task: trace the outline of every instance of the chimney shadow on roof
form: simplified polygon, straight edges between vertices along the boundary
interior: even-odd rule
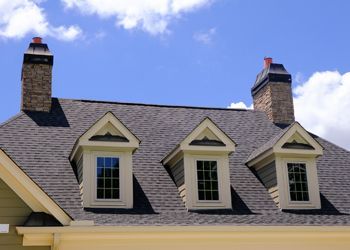
[[[47,112],[29,111],[25,111],[23,112],[29,116],[38,126],[57,127],[68,127],[70,126],[58,99],[56,98],[52,98],[52,105],[51,112]]]
[[[347,215],[347,213],[343,213],[338,210],[322,193],[320,193],[321,205],[321,209],[300,210],[283,210],[283,212],[294,214],[316,215]]]
[[[138,181],[134,175],[133,174],[133,179],[134,199],[134,203],[133,208],[129,209],[119,208],[86,208],[83,210],[90,212],[98,214],[157,214],[153,209],[146,195],[142,189]]]

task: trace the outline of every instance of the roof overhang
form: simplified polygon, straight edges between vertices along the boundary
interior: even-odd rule
[[[50,214],[56,218],[62,225],[69,225],[72,219],[56,202],[52,199],[19,167],[4,151],[0,149],[0,177],[21,199],[35,212],[42,212]]]
[[[350,227],[346,226],[334,226],[330,227],[324,226],[160,226],[89,226],[85,227],[73,226],[66,227],[16,227],[18,234],[23,235],[23,246],[51,246],[53,250],[60,249],[109,249],[118,247],[122,249],[143,249],[148,248],[157,250],[164,249],[179,249],[177,248],[206,250],[213,249],[261,249],[262,246],[267,249],[274,249],[279,246],[285,249],[338,249],[343,250],[347,249],[350,244]],[[247,248],[248,241],[250,247]]]

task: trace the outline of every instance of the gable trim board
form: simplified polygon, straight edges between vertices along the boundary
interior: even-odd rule
[[[72,220],[72,218],[56,203],[27,175],[14,162],[4,151],[0,149],[0,177],[21,199],[35,212],[44,212],[52,215],[63,225],[69,225]]]
[[[247,162],[248,166],[253,166],[265,159],[272,154],[285,155],[293,155],[303,157],[315,157],[323,155],[323,147],[301,126],[298,122],[294,122],[280,134],[276,137],[272,139],[257,149],[248,157]],[[288,142],[288,140],[296,134],[300,136],[315,149],[298,149],[284,148],[283,145]]]
[[[111,112],[108,112],[99,119],[88,129],[78,138],[74,146],[70,156],[70,160],[73,161],[76,156],[79,155],[79,150],[81,147],[88,148],[93,148],[97,146],[99,147],[112,148],[126,148],[134,150],[138,148],[141,141]],[[94,141],[90,139],[97,135],[98,135],[99,131],[103,130],[105,126],[111,126],[129,141],[125,142],[118,142],[98,141]]]
[[[202,151],[204,155],[207,153],[220,155],[235,152],[236,143],[208,117],[206,117],[171,151],[165,156],[161,162],[165,165],[177,158],[179,153],[183,152],[186,153],[191,153],[200,154]],[[201,134],[207,130],[208,130],[224,144],[224,146],[216,147],[218,146],[208,146],[190,145],[194,140],[198,139],[197,137],[201,135]]]
[[[285,249],[316,249],[320,250],[333,249],[343,250],[347,249],[350,244],[350,228],[345,226],[326,227],[322,226],[212,226],[147,226],[130,226],[126,227],[110,226],[87,226],[85,227],[73,226],[67,227],[16,227],[18,234],[23,235],[23,246],[50,246],[54,249],[59,250],[68,250],[80,248],[85,249],[114,249],[117,247],[124,249],[145,249],[146,246],[151,249],[157,250],[164,249],[177,249],[181,247],[185,249],[199,249],[203,250],[210,249],[241,249],[245,250],[260,249],[262,245],[267,249],[279,249],[281,245]]]

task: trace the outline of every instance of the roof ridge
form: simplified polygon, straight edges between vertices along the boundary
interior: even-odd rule
[[[131,105],[146,106],[157,107],[178,108],[198,109],[213,110],[217,110],[238,111],[258,112],[262,112],[253,109],[235,108],[231,108],[211,107],[183,105],[160,104],[141,103],[133,102],[128,102],[108,101],[97,100],[79,99],[59,98],[56,99],[60,100],[77,101],[89,103],[97,103],[110,104]]]

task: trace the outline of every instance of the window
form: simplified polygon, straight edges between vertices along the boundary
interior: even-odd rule
[[[119,169],[119,158],[115,157],[96,157],[97,162],[96,167],[97,186],[96,195],[97,199],[120,199],[120,185],[119,178],[120,174]]]
[[[197,163],[197,174],[198,196],[198,200],[202,201],[219,200],[218,178],[217,167],[217,161],[208,161],[198,160]]]
[[[293,201],[309,201],[309,195],[307,178],[306,165],[305,163],[287,163],[288,172],[289,186],[290,200]]]

